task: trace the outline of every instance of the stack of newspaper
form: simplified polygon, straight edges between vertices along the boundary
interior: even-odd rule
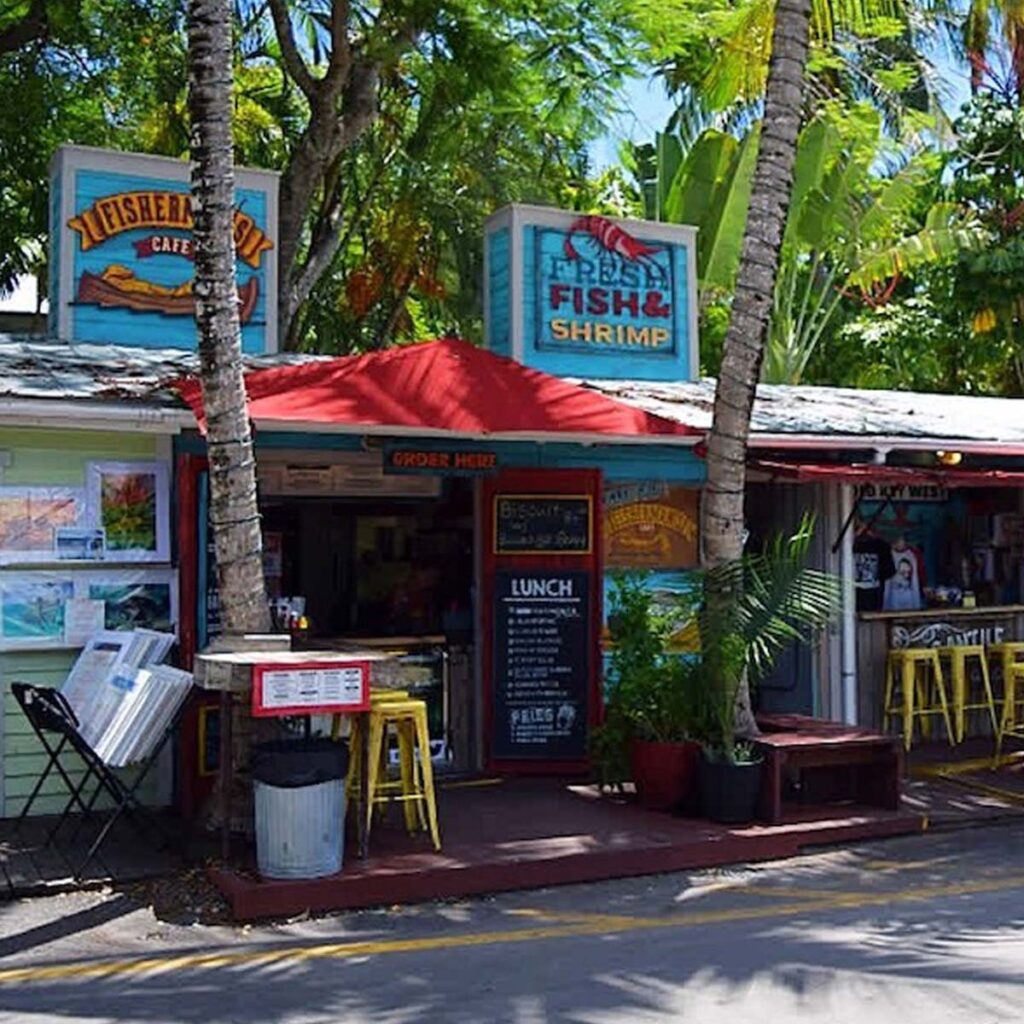
[[[188,673],[160,664],[170,651],[175,639],[174,635],[145,630],[128,632],[104,631],[94,636],[85,647],[65,681],[62,691],[78,718],[80,734],[106,764],[115,767],[136,763],[148,757],[162,738],[188,694],[192,684],[192,676]]]

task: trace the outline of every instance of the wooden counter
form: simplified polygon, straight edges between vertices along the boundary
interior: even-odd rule
[[[955,607],[899,612],[867,612],[858,614],[857,633],[857,663],[859,724],[875,728],[881,728],[887,652],[892,648],[957,646],[982,644],[986,645],[1007,640],[1024,639],[1024,605],[1011,605],[969,608]]]
[[[1024,605],[1016,604],[1012,605],[968,608],[964,607],[930,608],[916,611],[864,612],[859,614],[858,618],[863,621],[922,620],[931,620],[936,617],[956,619],[974,617],[1008,617],[1024,614]]]

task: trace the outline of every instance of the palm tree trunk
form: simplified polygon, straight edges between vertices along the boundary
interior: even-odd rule
[[[210,468],[210,521],[215,543],[221,614],[226,634],[266,631],[270,625],[262,565],[261,534],[257,500],[254,454],[248,419],[242,365],[232,220],[234,200],[234,176],[231,127],[232,52],[230,0],[190,0],[188,11],[189,65],[189,107],[192,121],[191,152],[193,160],[192,191],[194,226],[196,317]]]
[[[783,234],[790,201],[798,135],[801,122],[805,70],[808,59],[810,0],[778,0],[767,81],[764,117],[735,294],[716,391],[712,425],[707,444],[707,481],[703,506],[704,563],[710,568],[742,556],[747,451],[751,414],[769,326]],[[736,730],[741,734],[757,733],[746,680],[741,683],[736,700]],[[732,595],[717,592],[711,575],[707,599],[710,606],[719,605],[726,615]]]
[[[257,497],[254,450],[249,426],[243,371],[232,221],[234,198],[234,177],[231,123],[232,54],[231,45],[231,0],[189,0],[187,18],[189,53],[189,108],[191,119],[192,191],[196,313],[201,380],[207,427],[210,497],[209,517],[215,548],[224,645],[239,644],[243,633],[268,632],[271,626],[262,563],[262,542]],[[253,802],[249,765],[252,740],[259,738],[241,700],[232,709],[232,778],[230,824],[234,831],[252,832]],[[219,775],[208,808],[212,823],[219,824],[222,788]]]

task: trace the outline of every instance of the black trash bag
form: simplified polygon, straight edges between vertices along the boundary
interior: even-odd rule
[[[296,788],[314,785],[346,777],[349,761],[349,753],[347,743],[324,739],[311,739],[281,740],[255,745],[252,750],[251,761],[253,778],[261,783],[281,788]]]

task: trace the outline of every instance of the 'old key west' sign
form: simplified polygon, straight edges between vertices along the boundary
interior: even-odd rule
[[[487,221],[485,318],[489,347],[546,371],[564,375],[637,379],[689,380],[697,373],[694,276],[695,234],[692,228],[638,221],[626,221],[534,207],[510,206]]]
[[[181,161],[63,146],[55,158],[51,202],[51,321],[59,336],[70,340],[129,344],[143,346],[194,348],[196,341],[194,317],[192,214],[188,165]],[[258,353],[276,349],[276,258],[277,176],[266,171],[236,171],[236,205],[233,226],[244,351]]]

